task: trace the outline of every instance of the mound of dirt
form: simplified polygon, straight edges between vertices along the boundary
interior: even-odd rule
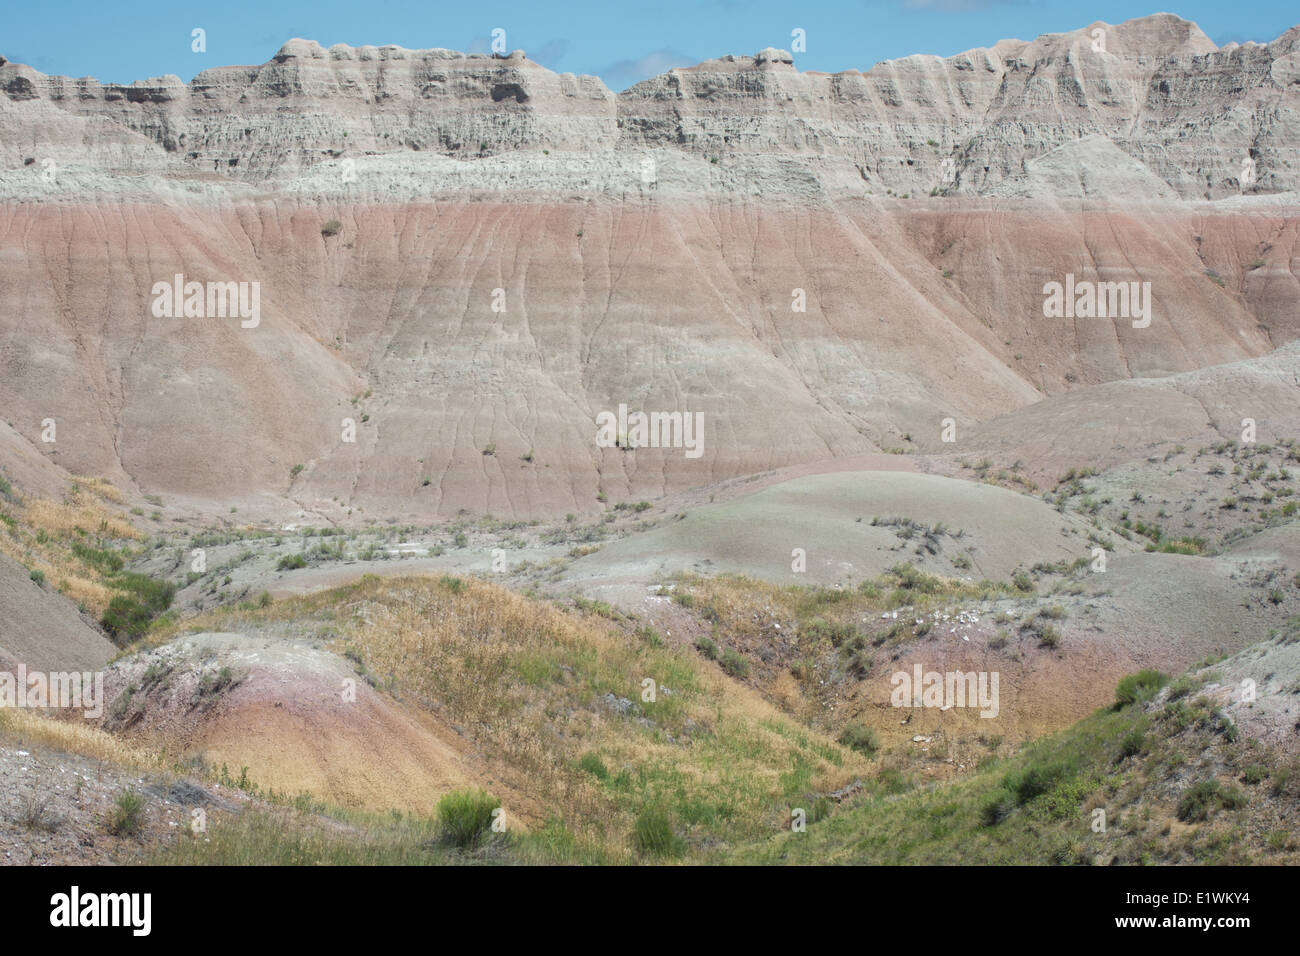
[[[997,487],[933,475],[867,471],[810,475],[782,482],[725,503],[707,505],[646,533],[603,546],[600,551],[574,563],[563,579],[584,591],[618,603],[637,602],[656,577],[687,571],[745,574],[776,582],[796,584],[850,585],[905,562],[945,576],[1005,581],[1016,569],[1040,563],[1069,562],[1090,555],[1089,525],[1077,516],[1060,514],[1040,500]],[[793,549],[803,549],[808,560],[805,574],[792,571]]]
[[[105,679],[108,704],[104,727],[151,746],[198,761],[258,787],[292,795],[305,792],[334,805],[375,811],[394,809],[430,815],[445,792],[474,785],[488,786],[500,796],[503,789],[453,730],[421,711],[377,692],[349,661],[320,648],[291,640],[232,633],[193,634],[114,664]],[[511,799],[511,807],[527,806],[526,801]]]

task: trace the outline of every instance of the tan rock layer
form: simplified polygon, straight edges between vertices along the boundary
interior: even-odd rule
[[[296,505],[333,516],[355,507],[377,517],[449,515],[462,508],[502,516],[590,511],[599,501],[636,500],[775,468],[892,448],[938,449],[943,418],[962,429],[1071,388],[1133,377],[1165,375],[1260,356],[1297,335],[1296,220],[1271,213],[1133,215],[1124,210],[1052,207],[991,209],[944,200],[894,207],[847,203],[804,210],[761,204],[440,203],[319,206],[282,200],[187,208],[160,204],[0,204],[0,299],[12,305],[0,321],[0,406],[31,449],[74,473],[102,474],[139,490],[240,507],[243,514]],[[1066,275],[1151,282],[1152,322],[1139,330],[1128,319],[1047,319],[1042,312],[1043,285]],[[152,312],[151,288],[180,272],[189,281],[260,282],[261,324],[244,329],[238,318],[158,318]],[[703,445],[697,458],[678,448],[600,448],[595,417],[622,405],[637,410],[703,414]],[[57,442],[41,442],[42,421],[58,422]],[[322,221],[340,220],[341,233],[322,237]],[[356,423],[356,442],[344,440],[345,418]],[[793,311],[799,289],[807,311]]]

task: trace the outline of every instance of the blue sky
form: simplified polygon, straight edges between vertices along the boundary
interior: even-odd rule
[[[1163,10],[1195,21],[1215,42],[1267,41],[1300,22],[1300,8],[1291,0],[1188,0],[1164,7],[1118,0],[1098,0],[1081,11],[1076,1],[1052,0],[713,0],[649,3],[639,0],[523,0],[444,3],[403,0],[283,0],[192,3],[6,2],[0,17],[0,54],[47,72],[121,83],[174,72],[187,81],[206,67],[266,62],[289,37],[306,37],[324,44],[382,44],[487,51],[493,28],[505,29],[508,49],[523,49],[533,59],[556,71],[597,74],[616,91],[669,68],[729,53],[748,54],[769,46],[790,49],[793,28],[805,30],[808,48],[794,57],[800,70],[866,69],[880,60],[915,53],[952,54],[1006,37],[1030,39],[1042,33],[1072,30],[1098,19],[1113,23]],[[191,31],[198,26],[206,31],[207,53],[191,52]]]

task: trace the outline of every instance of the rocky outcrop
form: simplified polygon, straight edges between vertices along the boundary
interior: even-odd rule
[[[0,457],[37,476],[36,458],[202,509],[256,518],[303,512],[345,520],[581,513],[783,467],[934,442],[948,417],[964,436],[978,423],[1080,387],[1252,359],[1300,336],[1300,291],[1296,189],[1297,30],[1268,45],[1216,48],[1192,23],[1164,16],[997,45],[950,58],[908,57],[859,73],[800,73],[785,51],[725,57],[661,75],[614,96],[595,78],[553,74],[525,58],[289,42],[270,63],[119,86],[43,75],[16,63],[0,71],[0,375],[0,403],[14,432],[0,428]],[[1067,280],[1150,284],[1150,322],[1046,317],[1043,286]],[[597,444],[596,418],[619,409],[704,415],[704,453]],[[259,285],[260,321],[154,310],[153,288],[186,281]],[[41,441],[43,420],[58,421],[58,443]]]
[[[779,196],[842,195],[935,193],[992,194],[1032,175],[1031,165],[1055,150],[1072,151],[1080,140],[1106,139],[1182,198],[1205,198],[1300,189],[1300,27],[1267,44],[1215,46],[1193,23],[1164,13],[1114,26],[1100,23],[1028,42],[1009,40],[947,58],[919,55],[881,63],[866,72],[800,73],[788,51],[769,49],[752,56],[728,56],[662,74],[615,96],[596,78],[552,73],[517,51],[507,56],[381,47],[321,46],[292,39],[266,65],[209,69],[187,84],[172,75],[123,86],[42,74],[22,64],[0,64],[0,123],[15,133],[0,144],[3,166],[50,158],[64,166],[280,186],[321,167],[334,171],[313,184],[318,191],[384,196],[395,178],[449,174],[452,189],[594,191],[624,198],[641,183],[664,181],[694,194]],[[504,155],[513,160],[453,171],[417,159],[432,153],[467,168]],[[646,155],[656,162],[653,176],[641,172]]]

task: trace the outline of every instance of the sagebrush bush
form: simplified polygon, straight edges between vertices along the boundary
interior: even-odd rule
[[[1140,754],[1145,746],[1145,735],[1141,729],[1133,728],[1121,739],[1120,754],[1121,759]]]
[[[736,679],[742,679],[748,674],[748,663],[743,655],[731,648],[726,648],[721,657],[720,664],[726,673]]]
[[[1212,811],[1219,808],[1235,809],[1244,805],[1246,801],[1244,795],[1235,788],[1226,788],[1215,780],[1205,780],[1195,784],[1185,792],[1179,803],[1177,814],[1179,819],[1185,822],[1195,822],[1207,820]]]
[[[854,722],[847,725],[840,734],[838,739],[841,744],[854,750],[867,755],[874,754],[879,748],[878,738],[872,729],[859,722]]]

